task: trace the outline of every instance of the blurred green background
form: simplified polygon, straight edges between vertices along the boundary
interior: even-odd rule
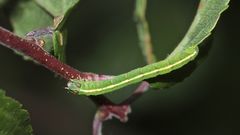
[[[222,15],[218,23],[213,36],[213,44],[207,57],[190,76],[183,81],[168,89],[160,90],[153,90],[146,93],[142,97],[132,104],[132,112],[129,116],[129,121],[123,124],[115,119],[104,123],[103,135],[158,135],[162,134],[167,135],[203,135],[233,135],[234,118],[233,113],[238,107],[237,97],[239,88],[238,86],[240,73],[239,52],[240,47],[237,39],[239,36],[239,6],[240,2],[232,0],[230,4],[230,8]],[[135,24],[133,19],[134,1],[126,0],[81,0],[77,7],[73,10],[67,23],[68,31],[67,58],[67,63],[81,71],[86,71],[107,74],[120,74],[140,66],[146,65],[138,45],[138,41]],[[75,96],[68,93],[64,89],[66,83],[64,80],[54,76],[50,71],[29,61],[25,61],[20,57],[7,48],[0,46],[0,87],[6,91],[8,95],[20,101],[29,112],[35,135],[90,135],[92,122],[96,109],[95,105],[85,96]],[[197,7],[198,1],[188,0],[148,0],[147,18],[149,22],[155,52],[159,59],[166,57],[183,37],[192,21]],[[131,86],[107,95],[115,102],[119,102],[126,98],[136,86]],[[6,28],[11,29],[6,16],[0,10],[0,24]]]

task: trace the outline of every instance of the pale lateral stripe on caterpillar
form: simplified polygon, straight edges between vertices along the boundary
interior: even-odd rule
[[[137,69],[131,71],[127,73],[114,77],[113,79],[100,81],[89,81],[73,80],[68,83],[68,86],[69,90],[80,95],[82,94],[87,95],[97,95],[106,93],[126,86],[137,82],[163,74],[170,72],[184,65],[190,61],[194,59],[198,52],[198,50],[196,47],[195,49],[191,48],[186,50],[180,55],[184,56],[183,55],[184,52],[186,53],[185,57],[183,58],[180,56],[176,55],[176,56],[169,59],[168,58],[162,61]],[[178,59],[180,60],[175,60]]]
[[[197,13],[193,22],[184,38],[171,54],[165,60],[137,69],[131,71],[127,73],[114,77],[113,79],[101,81],[91,81],[75,80],[71,80],[68,84],[68,89],[71,91],[80,95],[82,94],[89,95],[96,95],[103,94],[134,83],[163,74],[170,72],[183,66],[187,63],[195,58],[198,52],[198,45],[206,38],[210,35],[217,22],[219,18],[221,13],[228,7],[229,0],[201,0]]]

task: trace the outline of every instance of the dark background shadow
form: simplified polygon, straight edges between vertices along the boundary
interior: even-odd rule
[[[128,123],[123,124],[116,120],[106,122],[104,126],[104,135],[162,135],[191,135],[233,135],[233,129],[235,116],[233,112],[238,109],[239,100],[238,99],[240,69],[239,56],[240,45],[239,44],[239,6],[240,2],[236,0],[232,0],[230,4],[230,8],[222,15],[218,23],[213,36],[212,46],[207,56],[195,70],[192,74],[181,82],[168,89],[149,91],[132,105],[132,113],[130,114]],[[67,62],[74,67],[82,71],[88,71],[107,74],[119,74],[144,65],[145,63],[138,45],[138,41],[134,22],[132,17],[133,13],[134,2],[127,0],[116,1],[108,0],[81,0],[79,5],[70,16],[68,22],[69,34],[67,50]],[[49,71],[31,62],[25,61],[19,56],[15,54],[10,50],[0,45],[0,87],[7,91],[7,95],[19,100],[30,113],[32,123],[35,135],[77,135],[81,134],[86,135],[91,135],[91,124],[96,109],[94,105],[88,98],[71,95],[64,90],[65,85],[65,81],[56,77]],[[174,48],[184,35],[194,16],[197,5],[197,1],[187,0],[160,0],[150,0],[147,13],[153,38],[154,50],[159,59],[166,57]],[[131,93],[135,86],[131,86],[119,91],[106,95],[117,102],[121,101]],[[0,12],[0,24],[9,27],[8,20]]]

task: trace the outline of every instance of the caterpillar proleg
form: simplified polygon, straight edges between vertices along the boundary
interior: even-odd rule
[[[219,18],[221,13],[228,7],[229,0],[201,0],[198,8],[197,13],[188,31],[182,40],[179,44],[167,58],[161,61],[145,66],[117,76],[113,77],[112,79],[100,81],[93,81],[73,80],[69,81],[68,86],[69,90],[80,95],[97,95],[107,93],[131,84],[139,82],[146,79],[155,77],[156,76],[168,73],[179,68],[183,66],[192,60],[197,56],[198,52],[198,45],[211,34],[211,32],[214,28]]]

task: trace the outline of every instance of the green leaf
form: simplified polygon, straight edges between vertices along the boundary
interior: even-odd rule
[[[53,16],[54,16],[54,24],[53,24],[55,29],[60,30],[62,27],[68,16],[68,15],[73,8],[80,0],[35,0],[39,5]]]
[[[205,39],[209,36],[216,25],[218,20],[219,20],[220,16],[221,13],[228,8],[228,4],[230,0],[201,0],[199,4],[198,10],[193,22],[184,38],[183,39],[173,52],[171,53],[169,57],[171,57],[178,53],[181,53],[181,51],[187,48],[192,47],[196,47]]]
[[[20,36],[23,37],[29,32],[40,28],[45,28],[49,26],[52,26],[53,22],[53,18],[46,12],[33,1],[31,0],[22,0],[16,5],[15,9],[12,12],[10,17],[14,32],[15,33]],[[45,37],[43,38],[45,42],[44,49],[49,52],[52,51],[52,38],[50,37]],[[25,59],[31,59],[28,57],[24,56]]]
[[[9,97],[5,96],[5,95],[4,91],[0,90],[0,135],[32,135],[32,128],[30,124],[30,121],[28,112],[26,110],[22,109],[22,105],[17,101]]]
[[[203,40],[207,38],[209,36],[216,25],[216,24],[219,19],[220,15],[228,6],[228,4],[230,0],[201,0],[195,17],[188,31],[182,40],[172,53],[169,55],[168,59],[174,57],[182,52],[186,49],[190,47],[198,48],[197,46],[201,44]],[[156,88],[163,88],[161,84],[164,84],[164,87],[167,83],[165,82],[155,82],[157,83],[152,83],[151,87]],[[166,86],[169,86],[176,83],[170,82],[170,83],[170,84]]]
[[[20,36],[25,36],[25,34],[36,29],[40,28],[44,28],[50,26],[52,26],[52,22],[53,18],[33,1],[31,0],[21,0],[13,11],[11,15],[11,22],[13,26],[14,30],[14,32]]]
[[[55,17],[64,15],[76,5],[80,0],[34,0],[45,9],[52,15]]]
[[[79,0],[46,0],[42,1],[42,0],[38,1],[28,0],[20,0],[17,4],[11,15],[11,20],[13,27],[15,33],[20,36],[24,37],[28,32],[39,29],[39,28],[54,27],[57,32],[61,33],[61,43],[62,44],[58,44],[57,40],[54,38],[47,36],[41,38],[45,41],[45,45],[42,47],[47,51],[51,53],[53,49],[54,56],[56,56],[59,60],[64,61],[65,54],[66,36],[66,30],[62,27],[66,19],[66,17],[70,10],[76,5]],[[28,57],[24,56],[25,59],[31,59]]]
[[[200,47],[200,50],[198,56],[192,61],[187,64],[181,68],[179,69],[166,74],[158,76],[157,77],[146,80],[146,81],[150,83],[151,88],[153,88],[157,90],[162,89],[168,88],[178,83],[183,81],[193,73],[197,68],[206,58],[210,51],[213,44],[212,43],[212,36],[208,38],[207,42],[202,43],[204,44],[204,45]]]
[[[167,58],[163,60],[131,71],[114,77],[112,79],[100,81],[86,81],[75,79],[77,80],[71,80],[68,84],[68,88],[71,92],[76,93],[80,95],[84,94],[85,95],[98,95],[107,93],[118,89],[131,84],[135,83],[161,75],[167,74],[173,71],[181,68],[185,65],[194,60],[199,51],[198,45],[211,34],[211,32],[215,26],[219,18],[221,13],[228,7],[229,0],[201,0],[199,6],[197,13],[193,22],[189,30],[186,35],[180,43],[176,48]],[[160,86],[164,83],[157,85],[156,84],[152,87]]]

